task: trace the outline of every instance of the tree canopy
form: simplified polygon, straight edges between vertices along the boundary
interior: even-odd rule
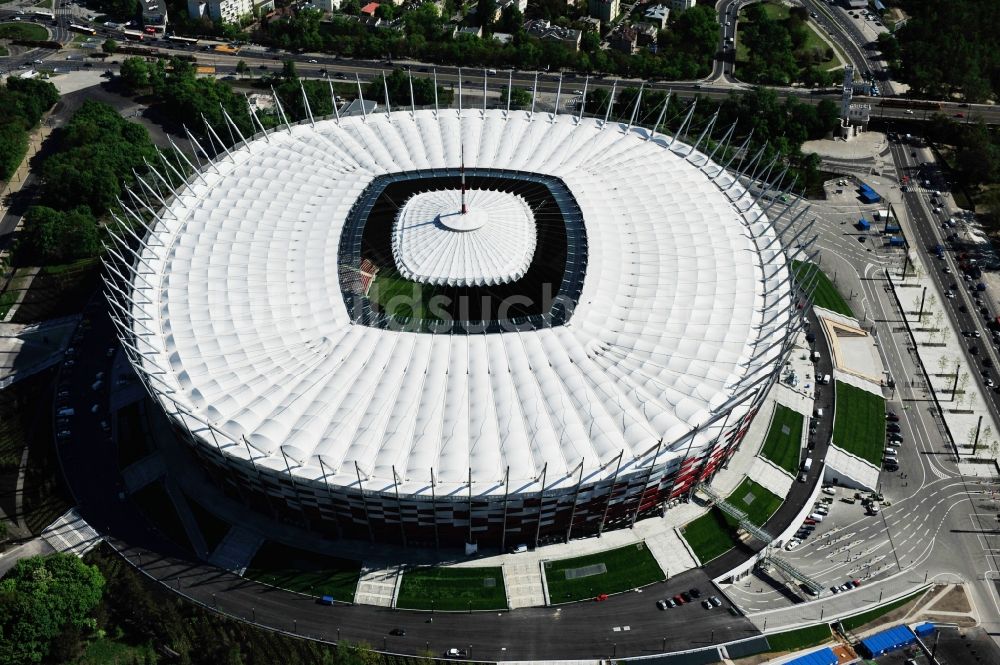
[[[157,158],[155,150],[144,127],[123,119],[111,106],[88,99],[84,103],[58,135],[56,152],[46,159],[41,168],[42,198],[52,208],[67,210],[86,204],[94,215],[101,216],[116,204],[116,198],[122,195],[122,183],[132,183],[134,170],[145,172],[144,160],[154,162]]]
[[[834,82],[839,74],[821,70],[815,66],[834,57],[830,46],[809,47],[809,39],[811,28],[807,25],[808,13],[804,7],[792,7],[785,18],[772,18],[763,4],[752,4],[744,10],[744,19],[741,23],[740,40],[748,49],[748,59],[740,63],[737,73],[741,79],[753,83],[786,85],[800,81],[810,85],[828,86]]]
[[[4,109],[0,116],[0,179],[9,179],[20,163],[27,151],[29,131],[37,125],[43,114],[58,101],[59,95],[55,87],[49,82],[12,76],[7,79],[6,86],[0,87],[0,109]]]
[[[23,231],[18,237],[17,253],[20,261],[35,264],[60,264],[96,255],[101,250],[97,222],[89,208],[82,206],[66,211],[61,211],[43,206],[32,206],[25,215]]]
[[[65,630],[85,626],[89,620],[89,614],[100,602],[105,583],[104,578],[96,567],[84,564],[79,558],[69,554],[55,554],[47,556],[26,558],[18,561],[0,582],[0,665],[9,665],[40,662],[49,652],[53,641]]]
[[[994,0],[950,0],[946,2],[936,2],[932,0],[909,0],[902,4],[911,17],[895,34],[900,58],[894,74],[910,85],[913,96],[940,99],[956,93],[973,102],[985,101],[990,98],[996,100],[1000,92],[1000,49],[997,45],[996,27],[1000,22],[1000,4]]]

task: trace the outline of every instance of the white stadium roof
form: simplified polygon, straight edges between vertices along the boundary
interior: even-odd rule
[[[143,338],[141,368],[169,410],[191,414],[184,422],[209,445],[245,459],[251,446],[256,464],[347,485],[362,477],[372,487],[427,494],[433,477],[438,496],[463,490],[470,476],[478,492],[497,492],[508,470],[512,489],[533,484],[545,470],[550,484],[573,483],[581,464],[588,478],[611,477],[620,454],[622,469],[652,455],[658,444],[678,442],[723,409],[747,377],[773,370],[781,349],[760,353],[783,334],[790,315],[765,316],[765,299],[791,303],[784,254],[758,208],[731,177],[687,145],[636,127],[565,116],[451,109],[374,115],[304,123],[230,149],[189,183],[162,214],[146,241],[132,286],[132,331]],[[534,172],[559,177],[573,194],[584,217],[588,248],[586,274],[576,310],[565,326],[491,334],[435,334],[378,329],[354,323],[345,306],[338,277],[338,243],[352,204],[375,177],[389,173],[459,166],[464,146],[464,166]],[[477,279],[510,269],[479,262]],[[451,264],[440,275],[468,277],[467,267]],[[529,242],[527,235],[512,245],[511,257]]]
[[[466,212],[462,211],[461,190],[437,190],[414,194],[401,207],[393,231],[394,260],[399,271],[405,278],[424,283],[458,286],[471,285],[493,285],[515,281],[524,275],[532,261],[536,242],[535,220],[527,203],[521,196],[508,192],[489,190],[473,190],[466,193]]]

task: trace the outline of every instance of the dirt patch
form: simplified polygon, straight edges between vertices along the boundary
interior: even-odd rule
[[[955,586],[936,602],[928,607],[928,611],[953,612],[971,612],[971,606],[963,586]]]
[[[974,618],[966,616],[942,615],[936,615],[932,613],[926,613],[921,615],[921,620],[928,621],[938,624],[953,624],[963,628],[972,627],[976,626],[978,622]]]

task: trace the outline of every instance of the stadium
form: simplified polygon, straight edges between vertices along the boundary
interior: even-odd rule
[[[630,124],[568,115],[485,109],[399,111],[303,122],[249,137],[204,163],[141,226],[120,234],[115,250],[121,279],[107,281],[113,317],[134,369],[182,438],[227,492],[255,508],[331,536],[417,546],[508,547],[561,541],[630,526],[684,498],[730,459],[789,353],[791,334],[800,323],[788,253],[756,195],[698,146]]]

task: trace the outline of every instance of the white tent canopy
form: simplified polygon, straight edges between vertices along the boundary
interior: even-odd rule
[[[404,203],[397,216],[393,231],[393,254],[398,271],[408,279],[423,283],[454,286],[493,285],[516,281],[526,273],[534,255],[536,236],[533,215],[526,201],[516,194],[491,190],[471,190],[465,194],[466,210],[462,209],[462,194],[460,190],[438,190],[414,194]]]

